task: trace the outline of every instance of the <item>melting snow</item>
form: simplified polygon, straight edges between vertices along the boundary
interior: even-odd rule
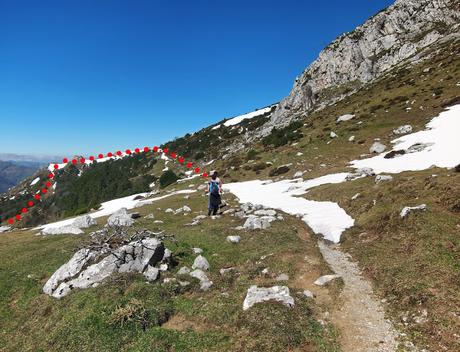
[[[38,183],[40,179],[39,177],[35,178],[30,184],[30,186],[32,186]]]
[[[406,154],[400,155],[390,159],[385,159],[383,154],[367,159],[351,161],[351,165],[356,168],[371,167],[375,173],[397,173],[405,171],[411,171],[424,170],[435,166],[439,167],[448,168],[454,167],[460,163],[460,156],[458,152],[460,149],[460,105],[455,105],[448,110],[443,112],[438,116],[434,118],[426,125],[428,129],[403,136],[392,141],[395,146],[393,150],[405,150]],[[417,145],[421,148],[410,148]]]
[[[301,182],[285,180],[279,182],[267,183],[259,180],[237,183],[226,184],[224,188],[237,196],[241,203],[250,202],[254,204],[259,204],[267,208],[278,209],[292,215],[299,215],[310,227],[317,234],[322,234],[325,239],[338,243],[342,232],[354,224],[354,220],[341,208],[335,202],[321,202],[308,200],[297,196],[305,194],[307,190],[324,184],[340,183],[345,181],[348,173],[340,173],[336,174],[332,174]]]
[[[196,192],[195,190],[180,190],[172,193],[154,198],[144,199],[134,199],[139,196],[146,197],[150,195],[150,193],[142,193],[133,195],[126,197],[115,199],[101,204],[101,208],[97,211],[93,213],[89,214],[93,219],[110,215],[122,208],[133,209],[144,205],[151,204],[159,200],[172,196],[180,194],[188,194]],[[57,222],[51,223],[37,227],[36,229],[47,229],[60,227],[72,224],[77,217],[68,219]]]
[[[269,112],[272,108],[272,106],[270,106],[265,108],[257,110],[253,112],[238,116],[226,121],[224,124],[226,127],[231,126],[239,124],[241,122],[246,119],[251,119]]]

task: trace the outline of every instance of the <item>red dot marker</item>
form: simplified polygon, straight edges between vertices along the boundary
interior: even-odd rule
[[[45,184],[45,185],[47,188],[51,187],[51,182],[47,181]]]
[[[40,200],[41,196],[39,194],[35,194],[34,197],[36,200]]]
[[[130,149],[126,149],[125,153],[128,155],[132,154],[131,153],[131,150]]]
[[[17,214],[19,215],[16,215],[15,217],[17,221],[21,220],[21,215]]]
[[[27,208],[22,208],[21,212],[22,210],[22,213],[26,213],[27,212]]]
[[[54,164],[54,169],[58,169],[59,167],[59,165],[58,164]]]
[[[139,148],[135,148],[135,153],[140,153],[140,149]]]
[[[80,163],[83,164],[84,164],[86,160],[84,160],[86,159],[82,157],[80,160]]]
[[[54,174],[52,173],[51,172],[48,176],[49,180],[50,179],[54,178]]]
[[[205,178],[209,177],[207,176],[209,175],[205,172],[201,175]]]
[[[190,162],[189,161],[186,165],[187,168],[191,168],[192,167],[192,163]]]
[[[108,157],[112,157],[113,155],[112,151],[111,153],[110,151],[107,155]]]
[[[12,218],[8,220],[8,223],[12,225],[13,223],[14,225],[14,218],[13,220]]]
[[[44,195],[45,193],[46,195],[47,191],[46,189],[42,189],[41,191]]]
[[[77,162],[77,160],[75,159],[74,160],[73,158],[72,163],[74,166]]]
[[[103,158],[103,154],[98,154],[98,158],[100,159]]]
[[[66,158],[64,158],[63,161],[63,163],[67,164],[68,163],[68,159]]]
[[[154,146],[153,149],[154,152],[158,152],[158,148],[159,150],[158,146]]]
[[[179,157],[178,161],[180,162],[178,163],[182,163],[180,164],[184,163],[185,159],[183,157]]]
[[[116,154],[117,156],[121,156],[122,154],[122,152],[121,151],[117,151]]]
[[[28,201],[27,205],[30,207],[34,206],[34,205],[33,201]]]
[[[89,159],[90,161],[94,161],[95,159],[95,157],[94,156],[90,156]]]
[[[169,150],[168,148],[164,148],[163,151],[164,154],[168,154]]]
[[[173,152],[170,154],[173,159],[175,159],[177,156],[177,154]]]
[[[147,152],[151,149],[149,147],[144,147],[144,152]]]
[[[194,171],[196,172],[194,173],[200,173],[200,168],[198,167],[197,168],[196,167]]]

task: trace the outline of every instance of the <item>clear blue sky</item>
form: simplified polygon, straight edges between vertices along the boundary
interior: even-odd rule
[[[321,49],[343,32],[349,31],[392,2],[388,0],[335,0],[323,1],[279,0],[178,1],[132,0],[77,0],[42,1],[0,0],[0,152],[57,154],[92,153],[122,148],[157,144],[206,126],[223,118],[247,112],[277,101],[288,94],[295,77],[316,57]]]

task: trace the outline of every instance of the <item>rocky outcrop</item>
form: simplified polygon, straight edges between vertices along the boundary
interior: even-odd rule
[[[272,115],[270,121],[264,128],[262,135],[267,133],[274,127],[286,125],[299,114],[328,104],[341,99],[363,85],[381,76],[397,65],[411,58],[421,50],[433,44],[450,32],[454,33],[458,31],[460,20],[460,12],[456,0],[397,0],[394,4],[371,18],[351,32],[342,35],[321,51],[318,58],[296,79],[290,95],[282,100]]]
[[[90,249],[80,249],[67,263],[63,265],[52,275],[43,288],[43,292],[55,298],[61,298],[67,295],[74,289],[83,289],[91,287],[95,287],[107,278],[116,273],[127,273],[132,272],[143,273],[146,278],[150,281],[157,278],[159,271],[154,266],[162,260],[164,256],[165,249],[161,241],[155,238],[145,238],[145,239],[133,241],[114,250],[103,249],[98,251]],[[100,261],[93,263],[93,259],[103,257]]]
[[[107,225],[110,227],[118,227],[116,226],[127,227],[131,226],[135,223],[134,222],[133,218],[128,213],[126,208],[121,208],[110,216],[107,221]]]

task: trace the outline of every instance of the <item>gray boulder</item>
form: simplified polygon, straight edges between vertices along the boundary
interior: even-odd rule
[[[293,307],[295,303],[294,304],[294,299],[290,296],[290,292],[288,287],[284,286],[276,286],[265,288],[252,285],[247,291],[246,297],[243,303],[243,310],[246,310],[250,308],[255,304],[267,301],[272,300],[279,302],[288,307]]]
[[[270,219],[272,218],[268,217],[259,217],[252,215],[250,215],[247,219],[243,226],[246,229],[252,230],[265,229],[269,227],[271,222]]]
[[[421,205],[410,207],[407,206],[402,209],[400,213],[400,217],[403,218],[407,217],[410,212],[415,211],[425,211],[427,208],[426,204],[421,204]]]
[[[207,291],[211,287],[213,283],[207,276],[204,271],[200,270],[201,269],[197,269],[188,274],[192,277],[197,278],[200,282],[200,289],[204,291]]]
[[[261,209],[263,210],[258,210],[254,212],[254,215],[263,216],[276,216],[277,212],[275,210],[269,209]]]
[[[97,225],[97,221],[90,216],[89,215],[86,215],[76,218],[72,224],[74,226],[81,229],[84,228],[89,228],[89,227]]]
[[[199,257],[196,257],[192,266],[192,269],[209,270],[210,266],[209,263],[206,258],[201,255],[197,256]]]
[[[178,271],[177,274],[180,275],[185,275],[190,273],[190,269],[188,267],[184,266],[185,267],[181,267]]]
[[[375,153],[379,154],[385,151],[387,147],[383,144],[379,142],[374,142],[370,148],[370,150],[369,148],[370,153]]]
[[[84,289],[97,286],[104,280],[115,273],[123,273],[134,272],[143,273],[149,266],[153,267],[156,263],[160,262],[164,255],[164,246],[158,239],[152,238],[147,238],[142,240],[134,241],[115,250],[96,263],[90,265],[85,268],[84,267],[94,255],[88,250],[81,250],[75,254],[73,258],[67,263],[62,266],[58,270],[48,281],[44,287],[44,292],[56,298],[62,298],[68,294],[75,288]],[[153,277],[155,270],[149,269],[146,277]]]
[[[326,285],[328,283],[333,280],[341,277],[340,275],[332,274],[330,275],[325,275],[318,278],[314,283],[315,285],[322,286]]]
[[[241,241],[241,237],[239,236],[228,236],[226,237],[226,241],[227,241],[231,243],[235,243],[235,244],[240,242]]]
[[[346,114],[344,115],[343,115],[337,118],[337,123],[342,122],[348,121],[354,118],[356,116],[352,114]]]
[[[134,220],[128,213],[126,208],[121,208],[110,216],[107,221],[107,225],[110,227],[118,227],[116,226],[128,227],[132,226],[134,224]]]
[[[148,265],[146,270],[143,273],[147,280],[151,282],[155,281],[158,278],[159,274],[159,269]]]
[[[388,182],[393,180],[393,177],[389,175],[377,175],[375,179],[375,183],[378,184],[385,182]]]
[[[393,133],[397,135],[408,134],[406,133],[411,133],[413,129],[411,125],[403,125],[399,127],[398,128],[393,130]]]

